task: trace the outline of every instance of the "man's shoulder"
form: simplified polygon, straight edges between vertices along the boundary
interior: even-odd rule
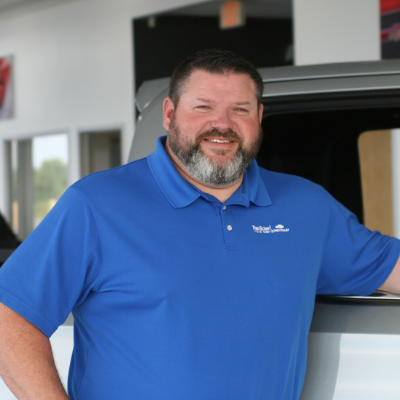
[[[327,200],[330,196],[326,190],[322,186],[307,179],[299,176],[283,173],[271,171],[260,167],[260,176],[271,196],[275,194],[292,196],[294,195],[303,197],[314,197]]]
[[[296,187],[301,187],[309,189],[319,190],[323,188],[319,185],[307,179],[300,176],[279,172],[272,171],[261,167],[259,167],[261,179],[267,184],[272,185],[292,185]]]
[[[119,194],[122,192],[128,192],[133,189],[139,193],[154,182],[152,175],[147,162],[147,158],[143,158],[114,168],[93,173],[84,177],[72,185],[72,188],[76,190],[88,198],[95,198],[98,196],[106,196]]]
[[[105,184],[110,184],[117,183],[121,184],[125,182],[127,183],[139,178],[147,175],[150,171],[148,167],[147,158],[148,157],[130,162],[117,167],[92,173],[82,178],[73,185],[74,187],[81,188],[88,186],[99,186],[101,187]]]

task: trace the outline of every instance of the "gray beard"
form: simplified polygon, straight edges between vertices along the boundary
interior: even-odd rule
[[[228,185],[238,180],[244,173],[256,155],[260,146],[262,137],[261,130],[259,140],[250,148],[246,150],[242,147],[241,142],[238,150],[233,158],[223,163],[218,163],[204,154],[200,148],[199,142],[190,145],[186,142],[184,147],[180,140],[181,136],[177,127],[173,124],[170,128],[168,135],[168,140],[169,146],[177,158],[182,162],[190,176],[196,180],[216,186],[223,186]],[[217,137],[236,138],[237,136],[234,132],[226,133],[216,131],[213,136]]]
[[[244,161],[244,157],[241,151],[238,151],[234,158],[222,164],[217,164],[216,162],[204,155],[200,149],[194,149],[189,156],[185,156],[181,151],[176,154],[178,158],[184,165],[191,176],[196,180],[219,186],[227,185],[234,182],[240,178],[250,164]]]

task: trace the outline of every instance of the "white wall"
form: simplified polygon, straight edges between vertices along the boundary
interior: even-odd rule
[[[295,65],[342,62],[380,60],[380,0],[293,0]]]
[[[79,177],[78,131],[83,130],[121,127],[122,131],[123,160],[127,159],[128,153],[134,130],[134,113],[133,48],[131,22],[133,18],[154,14],[175,8],[202,2],[207,0],[71,0],[57,3],[52,6],[20,11],[0,18],[0,57],[10,54],[14,56],[15,109],[17,114],[13,120],[0,121],[0,210],[4,213],[7,207],[4,163],[5,157],[4,140],[29,136],[33,134],[68,132],[70,140],[70,184]]]

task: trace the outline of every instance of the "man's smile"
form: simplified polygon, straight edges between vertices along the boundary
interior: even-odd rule
[[[212,138],[214,139],[204,139],[207,141],[215,143],[230,143],[234,142],[232,140],[222,139],[218,139]]]

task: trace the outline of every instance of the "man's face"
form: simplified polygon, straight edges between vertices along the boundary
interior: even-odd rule
[[[164,103],[164,127],[168,130],[167,149],[175,163],[180,168],[194,180],[215,187],[225,187],[239,180],[257,153],[260,145],[262,136],[260,124],[262,115],[262,106],[258,107],[255,86],[251,78],[245,74],[211,74],[202,70],[195,70],[186,83],[185,89],[181,95],[178,106],[174,108],[171,99],[167,98]]]

